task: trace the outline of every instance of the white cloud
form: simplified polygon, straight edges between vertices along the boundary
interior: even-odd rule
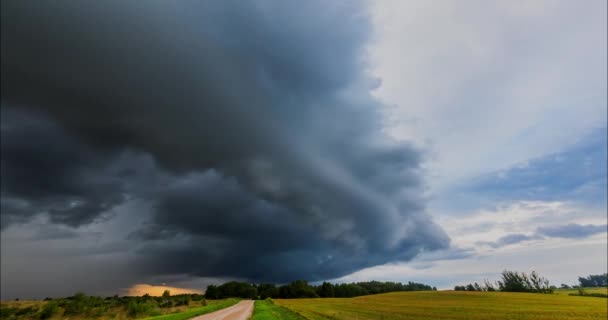
[[[433,174],[432,187],[435,191],[448,187],[460,179],[506,168],[562,149],[580,139],[590,130],[606,124],[606,1],[600,0],[580,2],[564,1],[536,1],[532,3],[517,1],[372,1],[371,5],[377,37],[369,48],[372,72],[382,80],[382,85],[374,92],[380,99],[393,106],[387,110],[387,131],[398,139],[412,139],[431,146],[437,157],[429,166]]]
[[[509,250],[499,255],[476,256],[466,259],[437,261],[425,268],[419,268],[411,264],[392,264],[362,270],[340,279],[339,281],[349,282],[354,281],[364,281],[372,279],[390,281],[416,281],[434,285],[441,289],[452,289],[454,285],[476,282],[481,282],[485,279],[492,281],[499,280],[501,271],[506,269],[527,272],[536,271],[548,278],[553,285],[564,283],[572,285],[577,283],[577,277],[605,272],[608,265],[605,253],[607,248],[605,242],[593,241],[584,241],[582,242],[566,242],[558,247],[551,245],[524,246],[518,250]]]
[[[480,282],[486,279],[493,281],[499,279],[501,271],[507,269],[528,272],[534,270],[549,278],[554,285],[576,283],[578,276],[601,272],[608,267],[606,259],[607,233],[601,233],[580,239],[570,239],[545,237],[493,248],[482,242],[496,241],[505,236],[512,234],[525,234],[534,235],[538,227],[561,225],[570,223],[602,225],[608,221],[604,210],[576,207],[572,203],[559,202],[523,201],[500,205],[492,210],[484,209],[465,216],[442,216],[437,221],[452,238],[452,249],[441,252],[424,253],[411,262],[385,265],[359,271],[338,280],[347,282],[373,279],[391,281],[416,281],[432,284],[447,290],[457,284],[464,284],[470,282]]]
[[[607,116],[607,56],[607,1],[593,0],[583,2],[561,1],[401,1],[370,1],[376,36],[369,48],[371,72],[383,82],[373,93],[389,106],[386,110],[386,131],[397,139],[412,140],[431,149],[433,156],[427,167],[430,176],[430,211],[452,239],[452,249],[434,254],[425,253],[410,263],[384,265],[359,271],[339,280],[350,281],[375,279],[430,282],[442,288],[473,281],[496,280],[502,270],[537,271],[546,276],[555,284],[576,282],[577,276],[606,271],[607,233],[600,233],[576,240],[538,235],[537,228],[569,225],[606,225],[606,204],[589,207],[566,201],[514,201],[493,204],[483,193],[468,193],[463,196],[457,186],[485,174],[501,172],[505,180],[510,168],[528,165],[529,161],[562,151],[579,142],[595,129],[605,127]],[[591,186],[602,189],[601,182]]]
[[[534,270],[549,278],[554,285],[562,283],[575,284],[578,276],[604,272],[608,266],[606,252],[608,248],[606,232],[579,239],[571,239],[548,237],[533,239],[498,247],[486,246],[483,242],[497,241],[502,237],[512,234],[527,234],[533,236],[539,227],[566,225],[570,223],[583,224],[605,225],[608,219],[604,209],[578,207],[571,203],[562,202],[523,201],[499,205],[493,209],[483,209],[466,216],[453,217],[443,216],[437,221],[452,238],[452,249],[443,252],[422,254],[412,262],[391,264],[365,269],[340,279],[347,282],[373,279],[392,281],[418,281],[436,285],[440,288],[451,288],[456,284],[462,284],[470,282],[480,282],[485,279],[498,280],[501,271],[505,269],[529,272]]]

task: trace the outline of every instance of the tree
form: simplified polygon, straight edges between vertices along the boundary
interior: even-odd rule
[[[216,288],[216,287],[209,286],[207,289],[207,297],[209,298],[213,297],[213,299],[221,299],[225,298],[236,297],[248,299],[252,299],[257,297],[258,293],[256,287],[248,283],[234,281],[230,281],[221,285]]]
[[[549,284],[549,280],[539,275],[534,271],[529,276],[522,272],[521,273],[512,271],[505,270],[502,274],[502,281],[498,281],[498,284],[500,291],[509,292],[523,292],[546,293],[551,293],[554,291]]]
[[[323,298],[330,297],[334,297],[335,295],[334,288],[332,284],[327,282],[323,282],[323,284],[319,287],[318,291],[318,295]]]
[[[302,280],[298,280],[286,285],[279,287],[279,294],[280,298],[314,298],[318,296],[314,288],[309,285],[306,281]]]
[[[539,275],[534,271],[533,270],[529,277],[529,281],[531,285],[530,289],[534,292],[541,293],[552,293],[554,290],[550,287],[548,279],[544,278]]]
[[[273,284],[261,284],[257,286],[257,290],[259,295],[261,299],[274,298],[278,298],[279,296],[279,289]]]
[[[512,271],[504,270],[502,273],[502,281],[499,281],[499,287],[501,291],[510,292],[528,292],[530,287],[529,282],[527,276],[523,273],[514,272]]]
[[[216,285],[209,285],[206,290],[205,293],[205,298],[208,299],[219,299],[219,293]]]
[[[171,295],[169,290],[164,290],[164,291],[162,295],[163,298],[169,298]]]
[[[604,287],[608,286],[608,273],[604,273],[606,274],[594,275],[590,275],[585,278],[583,277],[579,277],[579,282],[581,287]]]

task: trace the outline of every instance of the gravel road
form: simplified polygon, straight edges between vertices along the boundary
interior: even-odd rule
[[[254,300],[243,300],[233,306],[210,313],[192,318],[189,320],[247,320],[252,314],[254,307]]]

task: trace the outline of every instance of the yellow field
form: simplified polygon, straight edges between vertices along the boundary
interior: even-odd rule
[[[608,288],[602,287],[597,287],[593,288],[584,288],[585,293],[599,293],[608,294]],[[578,289],[558,289],[554,291],[556,292],[554,293],[562,295],[567,295],[572,293],[574,294],[578,293]]]
[[[466,292],[446,291],[424,292],[403,292],[348,298],[300,299],[278,299],[274,301],[278,304],[293,310],[311,320],[324,319],[340,319],[351,320],[376,319],[380,320],[399,319],[432,319],[436,320],[445,319],[490,319],[494,320],[513,319],[555,320],[564,319],[574,320],[579,319],[583,320],[596,319],[606,320],[608,313],[608,300],[604,298],[580,297],[552,294],[513,293],[491,292]]]

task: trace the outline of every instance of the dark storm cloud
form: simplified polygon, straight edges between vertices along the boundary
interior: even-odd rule
[[[91,222],[103,212],[124,200],[122,181],[108,169],[108,156],[96,154],[92,149],[64,131],[58,126],[41,116],[34,117],[25,113],[20,113],[3,108],[1,115],[1,132],[2,136],[1,155],[2,227],[14,222],[27,220],[30,216],[44,212],[48,213],[52,222],[62,223],[73,226]]]
[[[98,3],[6,1],[2,3],[2,112],[42,122],[31,127],[21,120],[3,120],[2,157],[2,217],[9,223],[43,211],[55,222],[76,226],[86,224],[133,196],[154,203],[147,224],[132,233],[129,239],[140,255],[142,272],[153,274],[185,273],[202,276],[237,277],[255,280],[284,281],[300,278],[316,280],[340,276],[365,267],[412,258],[416,253],[447,247],[449,240],[424,212],[421,176],[421,151],[407,144],[397,144],[382,135],[378,104],[368,93],[377,83],[365,74],[364,49],[370,30],[364,7],[357,2],[277,1],[241,2],[184,1],[180,2],[102,2]]]
[[[311,280],[326,279],[352,272],[361,268],[386,262],[387,256],[394,260],[410,260],[422,247],[437,248],[443,245],[442,238],[437,239],[429,236],[440,232],[427,218],[420,215],[403,216],[400,221],[387,221],[401,224],[403,238],[399,239],[394,230],[387,222],[375,219],[391,219],[381,212],[366,215],[369,205],[358,199],[348,199],[347,208],[335,207],[300,208],[289,202],[273,202],[256,196],[247,190],[234,179],[225,178],[213,170],[200,174],[192,175],[182,179],[156,196],[159,200],[153,223],[146,228],[132,235],[133,238],[162,241],[149,243],[143,251],[151,253],[142,263],[157,272],[171,273],[186,272],[201,276],[223,276],[238,275],[245,278],[269,281],[286,281],[303,277]],[[335,200],[322,198],[319,194],[316,199],[327,200],[327,207]],[[390,230],[391,234],[379,234]]]
[[[547,227],[541,227],[537,229],[537,234],[539,234],[551,237],[568,238],[583,238],[591,236],[595,234],[606,232],[608,231],[608,225],[591,225],[593,224],[584,225],[571,223],[566,225]]]

